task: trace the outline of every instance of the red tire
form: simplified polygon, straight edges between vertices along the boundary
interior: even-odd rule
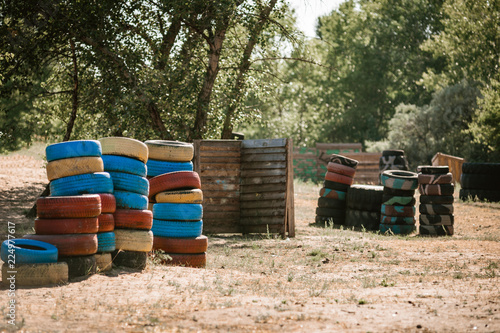
[[[151,230],[153,221],[153,213],[149,210],[122,209],[117,209],[114,214],[115,228],[126,229]]]
[[[48,235],[71,234],[90,234],[98,232],[98,217],[93,217],[91,218],[85,218],[63,219],[35,219],[35,231],[37,235]]]
[[[113,231],[115,227],[114,216],[115,215],[111,214],[107,213],[108,214],[102,214],[98,216],[98,225],[99,223],[98,231],[99,233],[104,232],[109,232]]]
[[[67,235],[25,235],[24,238],[33,239],[45,242],[53,245],[58,248],[58,256],[82,256],[95,254],[97,251],[98,243],[96,234],[69,234]]]
[[[188,267],[201,268],[206,266],[206,253],[196,254],[180,254],[166,253],[173,259],[166,261],[162,262],[163,264],[175,266],[183,266]]]
[[[348,166],[337,163],[329,162],[327,166],[327,171],[343,175],[350,177],[354,177],[356,171],[357,170],[353,168]]]
[[[198,254],[203,253],[207,251],[208,243],[208,238],[203,235],[196,238],[177,238],[159,237],[155,236],[153,242],[153,250],[162,250],[167,253],[182,254]]]
[[[149,199],[153,198],[157,194],[164,191],[183,189],[201,189],[201,182],[198,173],[191,171],[178,171],[157,176],[150,179],[150,184]]]
[[[330,181],[331,181],[347,185],[352,185],[353,181],[353,178],[348,176],[328,171],[325,176],[325,180]]]
[[[42,197],[37,200],[37,216],[40,218],[75,218],[96,217],[101,214],[101,200],[99,195],[95,194],[91,195],[69,196],[64,196]]]
[[[113,194],[105,193],[101,193],[97,195],[99,195],[101,199],[101,214],[108,213],[114,213],[116,209],[116,200],[114,195]]]

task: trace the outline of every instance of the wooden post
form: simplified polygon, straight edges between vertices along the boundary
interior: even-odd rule
[[[287,153],[287,180],[286,199],[287,203],[286,208],[286,214],[285,221],[289,238],[290,237],[295,237],[295,225],[294,202],[294,186],[293,155],[293,139],[287,139],[286,147]]]

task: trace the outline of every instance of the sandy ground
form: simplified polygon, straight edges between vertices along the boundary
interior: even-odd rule
[[[15,294],[16,308],[16,325],[9,325],[7,315],[10,298],[7,288],[0,289],[0,331],[57,332],[281,332],[500,332],[500,204],[455,203],[456,236],[443,238],[397,237],[310,226],[316,205],[318,186],[298,184],[296,188],[296,237],[284,240],[270,235],[258,235],[244,238],[240,235],[209,235],[208,263],[205,269],[162,266],[151,261],[145,271],[140,272],[116,266],[111,272],[75,279],[62,286],[17,289]],[[23,216],[47,183],[43,161],[37,154],[29,156],[19,155],[0,156],[0,223],[3,240],[7,222],[15,222],[18,235],[32,232],[32,220]]]

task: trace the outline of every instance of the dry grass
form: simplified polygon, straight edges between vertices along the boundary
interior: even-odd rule
[[[420,332],[500,332],[500,210],[497,204],[456,203],[456,235],[452,237],[428,238],[411,235],[403,237],[312,226],[319,186],[300,182],[295,184],[296,238],[282,239],[273,235],[259,235],[244,237],[240,235],[209,235],[208,265],[205,269],[162,266],[152,262],[143,273],[117,267],[107,274],[99,274],[58,287],[23,289],[17,290],[17,328],[27,331],[91,331],[170,332],[213,331],[260,332],[281,331]],[[7,313],[8,295],[3,290],[0,295],[0,311],[4,319]],[[0,329],[10,329],[6,319],[0,322]]]

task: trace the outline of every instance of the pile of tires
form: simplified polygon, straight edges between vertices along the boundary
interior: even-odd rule
[[[379,230],[381,211],[381,207],[383,199],[383,186],[373,185],[356,185],[351,186],[348,190],[346,204],[347,207],[345,225],[348,227],[358,231],[362,230],[371,231],[375,231]]]
[[[64,262],[58,262],[58,250],[54,245],[44,242],[36,240],[21,238],[23,239],[10,239],[3,242],[0,248],[0,257],[4,263],[2,266],[2,284],[13,291],[18,286],[43,286],[55,284],[68,283],[68,265]]]
[[[110,195],[113,191],[113,183],[109,174],[104,171],[102,157],[102,148],[99,141],[89,140],[79,140],[53,144],[46,147],[46,158],[48,162],[46,169],[49,181],[50,197],[42,197],[37,200],[37,218],[35,222],[35,235],[26,235],[25,238],[33,239],[49,243],[57,247],[59,255],[58,260],[66,262],[68,266],[68,273],[70,278],[96,273],[97,263],[96,254],[98,250],[98,243],[99,219],[105,220],[102,215],[102,208],[101,195],[106,205],[113,200]]]
[[[464,201],[471,200],[475,200],[493,202],[500,202],[500,163],[463,163],[462,167],[461,184],[461,189],[459,195],[460,199]]]
[[[381,209],[380,225],[379,229],[381,233],[404,234],[408,234],[412,232],[416,229],[415,211],[415,202],[414,193],[418,186],[418,174],[409,171],[397,170],[386,170],[381,175],[381,182],[384,187]]]
[[[161,263],[168,265],[177,265],[189,267],[206,267],[206,253],[208,245],[208,238],[202,234],[203,224],[203,210],[202,205],[203,197],[199,175],[193,171],[192,159],[194,152],[193,145],[188,143],[173,141],[150,140],[145,142],[149,147],[154,168],[150,175],[154,176],[150,180],[150,201],[154,203],[152,208],[153,212],[153,229],[154,239],[153,250],[162,252],[167,256],[159,256]]]
[[[379,167],[380,173],[389,170],[399,170],[408,171],[409,167],[408,163],[404,154],[404,150],[384,150],[379,160]]]
[[[353,181],[358,161],[339,155],[333,154],[331,157],[327,166],[327,171],[325,175],[324,186],[320,191],[318,201],[318,206],[316,210],[315,224],[319,225],[327,225],[340,226],[345,225],[346,215],[346,204],[347,192]]]
[[[432,236],[450,236],[454,234],[454,210],[453,206],[454,196],[453,198],[454,191],[453,176],[449,171],[449,166],[420,166],[417,168],[418,174],[419,190],[420,194],[419,217],[419,235]]]
[[[104,162],[104,170],[109,173],[113,182],[116,205],[116,209],[113,214],[114,222],[115,249],[112,253],[114,264],[140,270],[146,269],[148,254],[152,250],[153,236],[151,231],[152,223],[152,213],[148,208],[149,183],[146,177],[147,173],[148,147],[142,142],[134,139],[122,137],[108,137],[99,139],[102,146],[102,158]]]

